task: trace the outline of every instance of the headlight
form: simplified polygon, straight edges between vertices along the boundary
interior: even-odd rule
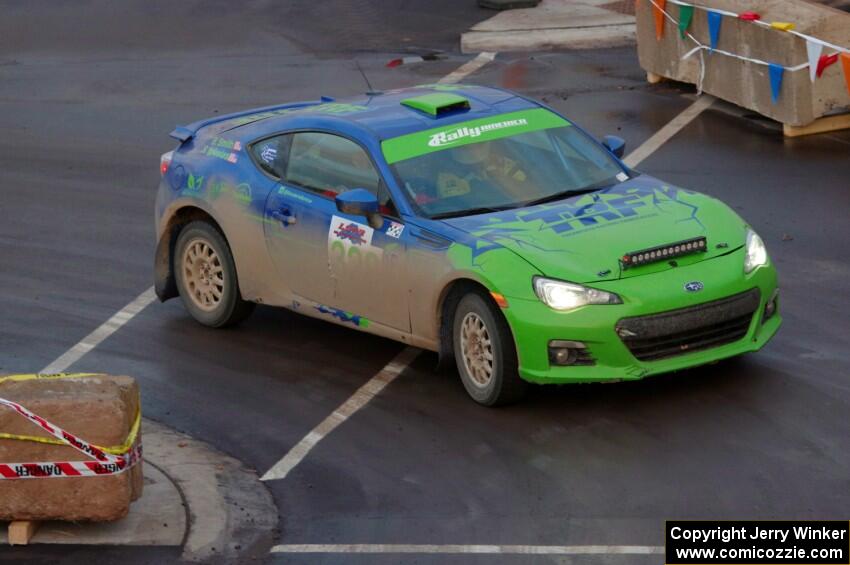
[[[533,284],[535,292],[541,301],[556,310],[565,311],[591,304],[621,304],[622,300],[615,294],[571,283],[539,277],[534,277]]]
[[[763,241],[758,234],[748,229],[746,241],[746,254],[744,266],[745,273],[750,273],[758,267],[766,264],[768,259],[766,248]]]

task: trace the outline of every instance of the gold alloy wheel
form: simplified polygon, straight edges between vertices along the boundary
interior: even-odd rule
[[[184,252],[182,264],[185,286],[193,303],[199,308],[205,311],[213,311],[221,302],[224,292],[224,283],[223,268],[219,257],[207,240],[200,238],[194,238],[187,245]]]
[[[491,381],[493,369],[493,350],[488,330],[482,318],[474,312],[468,312],[462,320],[460,341],[462,358],[464,366],[474,385],[480,388],[486,387]]]

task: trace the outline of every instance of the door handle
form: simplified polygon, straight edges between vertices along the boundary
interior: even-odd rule
[[[283,208],[279,210],[274,210],[270,213],[271,217],[278,221],[280,221],[284,226],[288,226],[296,223],[297,221],[295,216],[289,208]]]

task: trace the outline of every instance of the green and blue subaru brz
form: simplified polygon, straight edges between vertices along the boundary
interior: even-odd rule
[[[337,101],[329,98],[264,108],[214,118],[174,129],[179,146],[162,157],[156,216],[158,243],[155,261],[156,290],[161,300],[180,295],[189,312],[204,325],[218,327],[242,321],[257,303],[278,306],[440,353],[442,359],[454,359],[466,390],[479,404],[494,405],[518,400],[528,383],[566,383],[628,380],[691,367],[760,349],[780,328],[776,271],[758,234],[723,202],[631,170],[622,161],[624,141],[610,136],[598,142],[566,118],[536,102],[504,90],[473,86],[429,85]]]

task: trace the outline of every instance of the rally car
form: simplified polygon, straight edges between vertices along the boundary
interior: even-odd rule
[[[528,383],[565,383],[628,380],[686,368],[760,349],[779,329],[777,274],[760,237],[729,207],[715,199],[634,171],[621,162],[625,142],[611,135],[598,142],[570,120],[543,105],[506,90],[476,86],[425,85],[338,101],[330,98],[256,109],[201,121],[172,131],[180,146],[161,157],[161,181],[156,200],[155,289],[161,301],[180,295],[189,313],[204,326],[221,327],[245,319],[257,303],[280,307],[440,353],[440,359],[455,361],[465,389],[475,401],[489,406],[518,400]]]

